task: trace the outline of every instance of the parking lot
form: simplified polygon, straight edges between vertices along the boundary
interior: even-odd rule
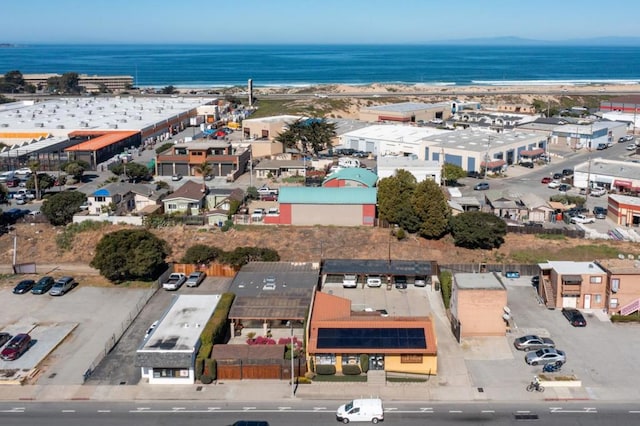
[[[578,328],[571,326],[559,309],[549,310],[539,302],[534,289],[529,282],[530,276],[517,279],[504,279],[508,292],[508,302],[515,325],[505,338],[483,338],[463,340],[462,346],[465,353],[465,363],[474,386],[489,392],[510,387],[517,391],[525,392],[524,387],[535,375],[542,373],[542,366],[528,366],[524,360],[526,352],[516,350],[513,346],[513,339],[528,334],[536,334],[542,337],[552,337],[557,348],[566,352],[567,361],[558,375],[575,375],[583,384],[577,388],[554,388],[555,396],[563,398],[574,398],[636,400],[640,397],[640,391],[633,378],[640,376],[640,366],[637,362],[637,355],[640,350],[640,324],[612,324],[604,312],[592,311],[582,311],[588,323],[586,327]],[[546,397],[553,397],[548,390]]]
[[[134,319],[139,308],[145,304],[148,290],[139,289],[91,287],[88,283],[81,282],[76,288],[63,296],[53,297],[47,294],[41,295],[28,294],[13,295],[9,286],[0,289],[0,299],[4,301],[3,308],[0,312],[0,330],[9,332],[13,335],[20,333],[31,333],[34,342],[28,351],[18,360],[4,362],[0,367],[9,369],[18,368],[26,370],[25,374],[35,373],[31,370],[37,367],[38,371],[36,377],[38,384],[61,385],[82,384],[85,372],[91,368],[96,359],[110,349],[122,332]]]

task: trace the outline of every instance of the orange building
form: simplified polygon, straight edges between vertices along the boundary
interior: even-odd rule
[[[381,370],[388,372],[423,374],[437,374],[437,346],[434,326],[430,317],[395,317],[383,316],[378,312],[355,312],[351,310],[351,300],[316,291],[312,307],[312,311],[308,330],[307,357],[315,368],[324,365],[333,367],[336,373],[340,373],[348,366],[358,366],[363,370]]]

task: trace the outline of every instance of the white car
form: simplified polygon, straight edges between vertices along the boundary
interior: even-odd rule
[[[18,175],[25,175],[27,176],[32,174],[30,173],[32,173],[30,168],[22,168],[15,170],[15,172],[14,173]]]
[[[626,150],[631,151],[635,151],[637,148],[638,147],[634,144],[630,144],[626,146]]]
[[[573,216],[570,221],[571,223],[578,224],[576,223],[583,224],[594,223],[596,218],[592,217],[588,217],[580,214],[580,215]]]
[[[592,188],[589,193],[591,196],[596,197],[600,197],[606,194],[607,193],[606,189],[597,187],[596,188]]]
[[[553,180],[548,184],[548,188],[556,189],[557,188],[561,185],[561,182],[558,180]]]
[[[257,208],[253,211],[251,216],[252,220],[262,220],[262,219],[265,214],[265,210],[262,208]]]

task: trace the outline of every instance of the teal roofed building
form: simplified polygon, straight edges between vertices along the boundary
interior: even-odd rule
[[[375,221],[377,194],[377,188],[361,187],[281,187],[278,200],[280,205],[279,224],[298,225],[367,226],[373,226]]]
[[[362,168],[349,167],[351,168],[343,168],[327,176],[323,182],[322,187],[358,187],[371,188],[376,185],[378,178],[377,174],[372,171]]]

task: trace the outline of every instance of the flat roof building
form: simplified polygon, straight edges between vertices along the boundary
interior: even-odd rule
[[[221,295],[179,295],[174,297],[170,306],[159,321],[157,325],[143,341],[136,354],[136,366],[141,367],[141,375],[148,380],[150,384],[193,384],[195,380],[195,359],[201,344],[200,335],[213,313],[220,299]]]

